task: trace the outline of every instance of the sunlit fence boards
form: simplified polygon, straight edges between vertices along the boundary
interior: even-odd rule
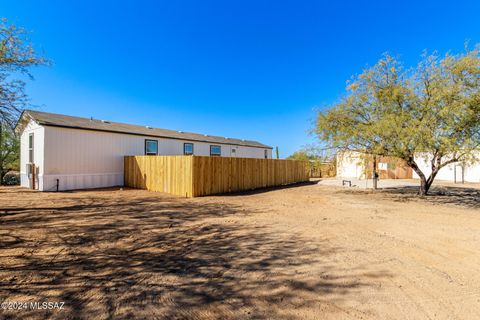
[[[168,193],[180,196],[192,197],[248,190],[292,184],[309,180],[309,165],[307,161],[263,159],[222,157],[183,156],[125,156],[124,174],[125,186]]]

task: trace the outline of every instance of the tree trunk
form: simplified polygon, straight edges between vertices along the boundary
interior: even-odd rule
[[[428,180],[424,175],[420,176],[419,174],[420,178],[420,184],[419,193],[417,193],[421,196],[426,196],[431,186],[430,177]]]
[[[420,184],[419,193],[417,193],[421,196],[423,196],[427,195],[433,182],[441,167],[433,167],[433,168],[432,172],[428,178],[426,178],[426,177],[416,164],[417,163],[409,163],[409,164],[415,172],[416,172],[420,179]]]
[[[376,155],[373,155],[373,189],[376,190],[377,188],[378,175],[377,172],[377,160]]]
[[[419,195],[423,196],[427,195],[434,180],[436,176],[441,169],[449,164],[454,163],[459,161],[458,158],[454,158],[442,163],[441,162],[441,158],[437,158],[436,161],[432,160],[432,165],[431,167],[432,171],[428,179],[426,177],[412,158],[408,158],[410,159],[406,160],[407,164],[416,172],[420,179],[420,184]]]
[[[409,159],[408,161],[407,159],[407,164],[414,170],[419,177],[420,178],[420,182],[419,193],[418,191],[419,196],[423,196],[427,195],[431,185],[431,181],[433,181],[433,179],[431,180],[432,175],[427,179],[423,172],[420,169],[416,163],[413,159]]]

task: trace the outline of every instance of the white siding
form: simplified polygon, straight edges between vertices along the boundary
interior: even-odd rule
[[[31,125],[22,133],[22,146],[21,153],[23,161],[28,157],[28,133],[35,131],[35,158],[40,160],[35,164],[40,167],[39,184],[39,190],[47,191],[56,190],[57,178],[59,183],[59,190],[67,190],[89,188],[96,188],[123,185],[123,157],[127,155],[144,155],[145,139],[158,140],[158,150],[160,155],[183,155],[183,147],[185,142],[194,143],[194,155],[210,156],[210,145],[221,145],[221,156],[227,156],[248,157],[253,158],[264,158],[264,153],[267,149],[267,155],[270,159],[272,154],[271,149],[230,145],[151,137],[95,131],[46,126]],[[22,181],[22,186],[29,186],[25,176]],[[21,163],[23,170],[25,170],[25,164]],[[232,148],[236,149],[235,155],[232,152]]]
[[[21,186],[26,187],[30,187],[30,181],[27,174],[26,166],[29,161],[28,156],[29,158],[29,135],[33,133],[34,139],[34,164],[38,167],[37,186],[41,191],[43,187],[42,182],[43,182],[44,166],[44,135],[45,131],[44,127],[40,126],[35,122],[32,119],[26,126],[20,137],[20,174]]]
[[[465,181],[468,182],[480,182],[480,163],[476,163],[471,165],[470,165],[465,168],[465,174],[464,172]],[[457,181],[460,181],[461,177],[460,179],[457,175]]]
[[[350,178],[363,179],[365,175],[364,172],[364,160],[361,153],[353,151],[347,152],[339,152],[337,155],[337,177],[344,178]]]
[[[456,176],[456,181],[461,183],[462,179],[462,169],[461,164],[457,163],[455,164],[451,164],[444,167],[439,171],[436,177],[436,180],[440,180],[454,182],[455,180],[455,174]],[[465,164],[464,181],[467,182],[480,182],[480,163],[475,163]],[[419,155],[415,156],[415,160],[421,171],[428,177],[431,173],[431,166],[430,162],[431,156]],[[419,177],[414,171],[412,177],[418,179]]]

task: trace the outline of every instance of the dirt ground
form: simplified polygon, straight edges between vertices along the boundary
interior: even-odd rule
[[[433,196],[417,200],[408,187],[375,192],[306,184],[301,186],[237,195],[184,199],[146,191],[117,189],[55,193],[40,193],[18,188],[0,188],[0,302],[65,302],[63,309],[39,310],[28,307],[23,310],[0,310],[1,319],[350,319],[478,319],[480,313],[480,190],[472,188],[438,187]]]

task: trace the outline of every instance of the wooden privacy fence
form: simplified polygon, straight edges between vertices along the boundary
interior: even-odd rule
[[[315,161],[311,160],[310,162],[309,160],[310,170],[310,177],[313,178],[324,178],[335,177],[336,175],[336,166],[335,162],[325,162]]]
[[[221,157],[187,156],[126,156],[124,162],[124,176],[125,186],[162,192],[188,197],[192,197],[231,192],[276,186],[309,181],[309,166],[308,161]]]

